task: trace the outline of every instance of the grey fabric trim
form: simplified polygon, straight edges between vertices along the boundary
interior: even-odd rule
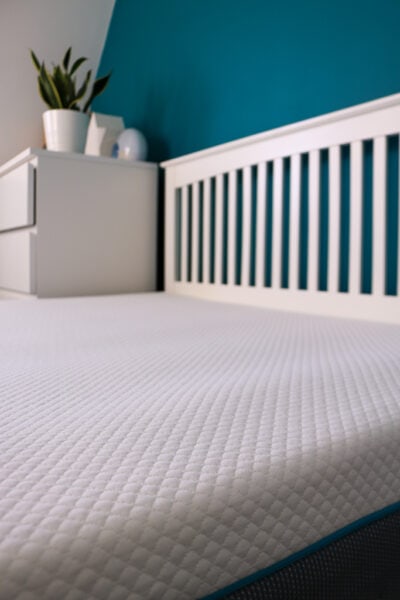
[[[275,573],[226,596],[226,600],[400,600],[400,511],[399,511],[366,526],[332,543],[311,555],[296,562]]]

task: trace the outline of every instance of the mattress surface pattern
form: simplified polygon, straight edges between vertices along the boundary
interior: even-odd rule
[[[400,500],[400,327],[289,314],[152,294],[120,297],[0,303],[0,600],[184,599],[204,597],[283,559],[360,518]]]

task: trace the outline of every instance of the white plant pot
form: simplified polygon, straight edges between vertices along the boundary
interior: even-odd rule
[[[43,122],[47,150],[82,153],[84,151],[89,123],[89,115],[81,112],[67,109],[56,109],[43,112]]]

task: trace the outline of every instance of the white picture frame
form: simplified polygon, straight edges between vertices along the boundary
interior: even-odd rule
[[[113,152],[113,148],[119,135],[125,128],[124,122],[122,117],[109,115],[98,113],[92,113],[89,125],[85,149],[85,154],[89,155],[111,157]]]

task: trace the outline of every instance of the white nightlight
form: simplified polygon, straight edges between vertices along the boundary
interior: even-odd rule
[[[141,132],[132,128],[127,128],[117,137],[118,151],[118,158],[135,161],[144,161],[147,156],[147,141]]]

